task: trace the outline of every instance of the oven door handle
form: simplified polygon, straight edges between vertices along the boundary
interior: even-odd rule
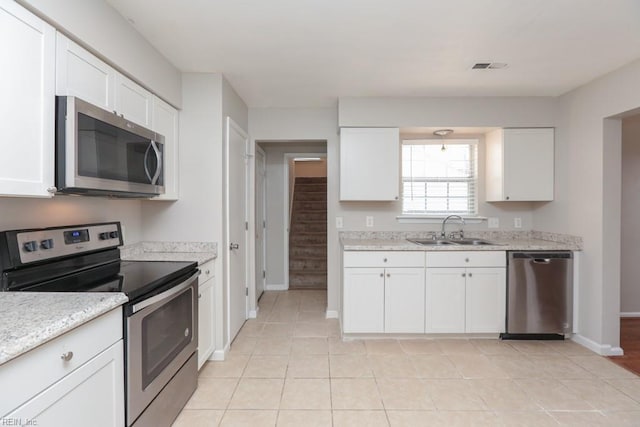
[[[200,271],[197,271],[184,282],[159,294],[133,305],[131,314],[134,314],[147,307],[177,294],[190,287],[200,274]]]

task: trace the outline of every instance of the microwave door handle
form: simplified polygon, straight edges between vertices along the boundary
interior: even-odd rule
[[[155,141],[151,140],[151,147],[153,147],[154,152],[156,156],[157,162],[157,166],[156,171],[152,179],[151,180],[152,185],[156,185],[162,170],[162,154],[157,146]]]
[[[143,161],[144,169],[146,175],[149,181],[152,182],[152,178],[150,174],[147,162],[148,162],[148,158],[149,152],[152,147],[151,143],[146,149]]]

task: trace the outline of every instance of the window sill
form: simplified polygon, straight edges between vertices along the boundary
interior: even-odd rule
[[[400,223],[424,223],[441,224],[442,222],[448,215],[400,215],[395,218]],[[478,224],[487,221],[487,217],[475,216],[462,216],[466,224]]]

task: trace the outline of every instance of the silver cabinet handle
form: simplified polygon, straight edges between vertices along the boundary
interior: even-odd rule
[[[66,352],[61,355],[61,359],[66,362],[70,361],[73,357],[74,353],[71,351],[67,351],[69,352]]]
[[[230,250],[239,249],[239,244],[237,243],[231,243],[230,246]]]
[[[199,300],[200,299],[202,295],[201,294],[200,292],[198,295]]]
[[[384,262],[386,263],[388,260],[387,258],[384,258],[383,261]]]
[[[388,274],[385,276],[390,277],[390,273],[386,273]]]
[[[468,277],[472,277],[472,273],[470,273],[469,272]]]
[[[465,262],[469,263],[468,262],[470,261],[469,258],[465,258]]]
[[[466,277],[466,274],[464,273],[462,273],[462,277]]]
[[[380,273],[380,277],[384,277],[384,274],[382,273]]]
[[[210,270],[206,270],[205,273],[207,275],[211,274],[210,273]]]

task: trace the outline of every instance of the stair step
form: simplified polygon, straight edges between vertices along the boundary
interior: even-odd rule
[[[314,260],[306,259],[301,260],[289,260],[289,270],[295,270],[309,272],[327,274],[327,263],[326,259],[324,260],[312,259]]]
[[[301,201],[317,201],[326,202],[327,198],[327,192],[302,192],[296,189],[294,193],[294,202]]]
[[[327,201],[304,201],[294,200],[293,204],[293,208],[294,212],[298,210],[326,211],[327,207]]]
[[[295,192],[320,192],[325,193],[327,192],[327,188],[326,184],[295,184]]]
[[[306,246],[296,246],[290,247],[289,253],[291,257],[305,257],[309,256],[314,257],[326,257],[327,255],[326,245],[308,245]]]
[[[291,228],[291,233],[310,232],[318,232],[327,233],[327,225],[325,221],[313,222],[297,222],[293,221]]]
[[[299,177],[295,178],[295,183],[325,183],[327,182],[327,178],[325,177]]]

